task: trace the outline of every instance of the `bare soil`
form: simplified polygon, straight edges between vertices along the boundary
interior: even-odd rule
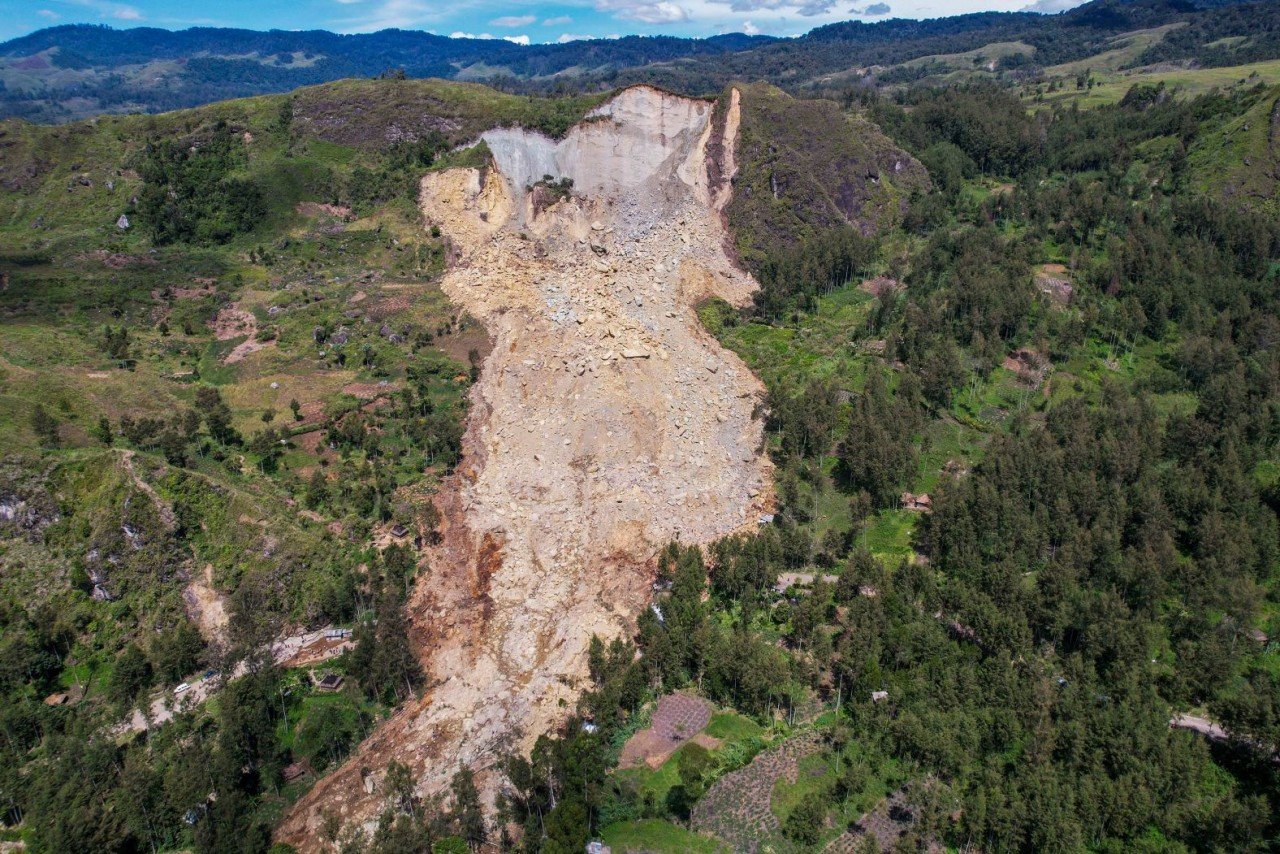
[[[271,341],[264,342],[258,339],[258,331],[257,320],[251,312],[241,309],[234,303],[220,310],[213,323],[216,340],[225,341],[244,336],[245,340],[236,346],[222,361],[226,364],[233,364],[241,361],[249,355],[275,343]]]
[[[380,783],[392,759],[409,766],[424,797],[442,792],[463,763],[475,769],[485,798],[493,799],[499,780],[495,765],[505,751],[529,752],[535,740],[570,713],[585,682],[588,640],[628,635],[650,598],[654,554],[670,539],[699,544],[747,528],[772,507],[771,466],[761,452],[763,388],[742,362],[703,331],[693,306],[710,295],[743,305],[758,285],[725,256],[726,232],[714,199],[728,199],[725,187],[708,185],[705,152],[711,132],[711,105],[637,86],[601,108],[613,121],[586,121],[559,144],[515,129],[485,134],[499,168],[430,173],[422,182],[423,214],[450,238],[456,260],[441,284],[447,296],[483,323],[494,343],[472,392],[461,463],[439,498],[442,542],[432,550],[409,604],[412,637],[432,686],[421,700],[408,702],[336,771],[320,781],[287,815],[277,836],[305,852],[320,850],[319,830],[326,812],[369,828],[386,800]],[[535,213],[520,168],[532,163],[573,178],[576,195]],[[374,792],[366,792],[361,769],[369,770]]]
[[[631,768],[643,765],[656,769],[679,748],[699,735],[710,721],[712,709],[709,703],[701,698],[685,694],[671,694],[661,698],[652,716],[650,726],[634,734],[623,747],[619,762],[620,768]]]

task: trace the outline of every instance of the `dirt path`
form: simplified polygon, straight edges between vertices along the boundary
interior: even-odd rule
[[[151,485],[139,475],[135,467],[135,460],[136,452],[132,450],[124,450],[120,452],[122,466],[135,486],[149,497],[156,509],[165,527],[172,531],[176,526],[176,517],[171,505],[161,497]]]
[[[495,343],[473,391],[462,464],[442,500],[444,542],[431,554],[432,575],[419,584],[410,604],[415,636],[433,686],[425,698],[403,710],[370,738],[350,761],[315,787],[285,819],[279,838],[310,852],[325,809],[357,824],[371,821],[384,801],[378,782],[392,758],[412,768],[423,795],[441,791],[463,762],[476,768],[489,797],[498,782],[489,770],[504,750],[524,750],[572,709],[585,674],[587,646],[593,632],[607,639],[630,632],[650,596],[650,562],[657,548],[678,535],[684,542],[705,542],[749,526],[772,505],[771,470],[762,454],[761,386],[740,360],[703,331],[694,311],[695,303],[712,294],[742,305],[757,285],[725,256],[726,234],[712,199],[728,199],[723,186],[710,187],[705,153],[713,133],[711,105],[639,87],[624,92],[558,144],[519,129],[484,134],[499,169],[434,172],[423,181],[423,213],[451,239],[456,258],[442,285],[449,297],[484,324]],[[573,179],[575,196],[541,211],[525,188],[546,174]],[[373,794],[361,785],[360,767],[373,769]]]
[[[127,731],[140,732],[156,728],[169,722],[176,713],[198,706],[219,690],[225,682],[219,673],[206,678],[194,675],[185,682],[189,687],[179,694],[166,690],[153,695],[147,715],[135,708],[129,720],[115,727],[114,732],[119,733]],[[326,637],[328,627],[317,630],[301,632],[278,639],[271,646],[272,658],[277,665],[284,667],[300,667],[320,664],[341,654],[354,645],[350,638],[332,639]],[[248,672],[245,664],[241,662],[229,677],[234,680]]]

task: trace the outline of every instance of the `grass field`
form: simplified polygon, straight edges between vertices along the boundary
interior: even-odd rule
[[[729,848],[717,840],[691,832],[668,821],[657,819],[647,819],[638,821],[615,823],[603,829],[601,839],[617,854],[683,854],[687,852],[694,854],[727,854]]]
[[[1054,93],[1046,93],[1042,100],[1027,102],[1034,109],[1038,109],[1077,104],[1084,109],[1118,103],[1134,85],[1152,85],[1163,83],[1182,97],[1193,97],[1215,89],[1226,90],[1238,87],[1250,87],[1258,84],[1273,85],[1280,83],[1280,59],[1243,65],[1219,68],[1136,69],[1128,71],[1093,73],[1094,87],[1083,90],[1076,90],[1072,81],[1067,81],[1066,88]]]
[[[1106,71],[1118,72],[1125,66],[1138,59],[1148,48],[1162,40],[1170,32],[1185,26],[1185,21],[1123,34],[1112,40],[1113,47],[1101,53],[1083,59],[1044,68],[1044,73],[1049,77],[1071,77],[1085,71],[1102,72]]]

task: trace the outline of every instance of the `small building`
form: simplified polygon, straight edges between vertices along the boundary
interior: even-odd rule
[[[341,675],[334,673],[328,673],[316,682],[316,687],[322,691],[336,691],[340,689],[345,679]]]
[[[66,705],[71,700],[67,693],[60,692],[54,693],[45,698],[43,702],[47,706],[54,707]]]
[[[1268,635],[1259,629],[1254,628],[1247,631],[1246,636],[1252,641],[1260,645],[1266,645],[1269,641]]]
[[[404,525],[398,523],[392,527],[390,532],[392,536],[398,539],[403,538],[409,533],[409,529]]]
[[[900,497],[900,501],[902,509],[921,512],[925,512],[931,510],[931,497],[927,494],[916,494],[909,492],[903,492]]]
[[[759,515],[758,524],[762,526],[772,524],[775,519],[775,514],[769,513]]]
[[[327,640],[344,640],[348,638],[352,635],[352,630],[344,628],[328,628],[324,630],[324,638]]]
[[[871,693],[871,698],[872,702],[880,702],[889,698],[889,693],[885,690],[878,690]]]
[[[586,844],[585,850],[586,854],[611,854],[611,848],[601,841],[591,841]]]

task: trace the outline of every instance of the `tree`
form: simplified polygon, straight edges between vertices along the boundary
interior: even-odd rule
[[[152,667],[146,656],[136,644],[129,644],[117,658],[108,683],[108,693],[115,702],[122,704],[132,704],[142,692],[150,686],[152,681]]]
[[[388,766],[384,781],[389,802],[393,809],[412,815],[415,815],[415,792],[416,784],[411,771],[406,765],[394,760]]]
[[[308,509],[316,510],[326,505],[330,499],[330,495],[327,480],[322,470],[316,466],[309,479],[303,498],[303,502]]]
[[[110,447],[114,442],[114,437],[109,420],[104,416],[100,416],[93,431],[94,437],[103,444]]]
[[[176,682],[195,671],[199,665],[204,646],[203,641],[199,633],[189,621],[182,619],[176,626],[155,636],[151,643],[150,657],[157,675],[167,681]]]
[[[210,386],[201,386],[196,389],[195,400],[196,408],[204,420],[206,428],[214,439],[223,444],[231,445],[240,443],[239,433],[231,426],[231,413],[217,389]]]
[[[827,804],[824,794],[820,792],[812,792],[807,794],[785,819],[782,826],[783,832],[787,837],[803,845],[815,845],[821,837],[827,810]]]
[[[486,842],[487,832],[479,795],[472,770],[465,766],[455,774],[451,783],[453,802],[450,817],[457,829],[458,834],[465,840],[470,848],[474,850]]]
[[[37,404],[32,413],[30,421],[32,430],[40,441],[45,448],[55,448],[59,445],[58,422],[45,408],[42,404]]]

